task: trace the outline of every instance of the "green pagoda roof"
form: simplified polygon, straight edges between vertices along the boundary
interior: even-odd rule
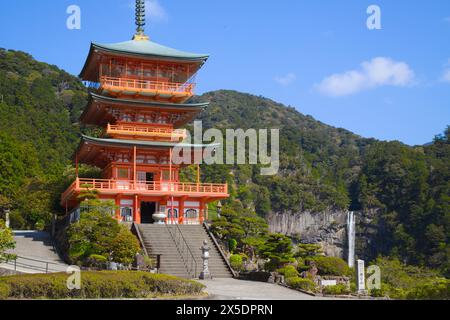
[[[150,141],[133,140],[113,139],[94,138],[88,136],[82,135],[82,142],[96,144],[104,146],[119,146],[142,147],[171,148],[175,147],[186,148],[196,148],[219,147],[221,144],[207,144],[209,145],[201,144],[192,144],[172,142]]]
[[[96,94],[91,92],[90,97],[95,100],[108,103],[117,104],[134,105],[142,107],[150,107],[154,106],[159,107],[163,107],[181,109],[203,109],[208,108],[209,102],[197,103],[169,103],[153,101],[134,100],[128,99],[120,99]]]
[[[210,56],[206,54],[199,54],[186,52],[178,50],[158,44],[149,40],[131,40],[123,42],[111,44],[92,43],[93,48],[119,54],[128,54],[146,57],[156,57],[174,59],[179,60],[206,61]]]
[[[148,40],[132,40],[123,42],[110,44],[91,43],[89,54],[79,77],[86,81],[96,82],[98,79],[99,67],[102,55],[107,54],[115,56],[120,56],[144,59],[165,61],[183,63],[188,63],[193,65],[191,72],[193,74],[199,70],[209,57],[207,54],[199,54],[186,52],[167,47]]]

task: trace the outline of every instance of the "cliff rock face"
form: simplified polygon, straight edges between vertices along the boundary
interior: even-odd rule
[[[284,234],[295,239],[300,243],[317,244],[321,244],[324,252],[327,256],[339,257],[347,260],[348,249],[347,228],[347,223],[348,211],[343,211],[330,210],[322,212],[296,212],[274,213],[270,214],[267,218],[270,231]],[[365,258],[370,255],[370,238],[376,232],[376,228],[373,223],[376,210],[366,212],[359,212],[355,213],[356,227],[356,257]]]
[[[321,244],[326,255],[331,256],[344,258],[347,245],[347,211],[326,211],[317,213],[311,212],[298,212],[276,213],[269,215],[268,219],[269,228],[271,232],[281,233],[296,239],[301,243]]]

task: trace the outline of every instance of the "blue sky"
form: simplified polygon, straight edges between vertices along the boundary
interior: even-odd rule
[[[156,42],[187,51],[211,53],[211,58],[197,77],[198,93],[221,89],[232,89],[268,97],[288,105],[327,124],[348,129],[363,136],[387,140],[399,140],[408,144],[422,144],[430,141],[450,124],[450,0],[370,0],[317,0],[313,1],[289,0],[270,1],[252,0],[213,1],[209,0],[150,0],[147,34]],[[56,65],[77,76],[80,71],[88,52],[90,41],[105,42],[117,42],[129,40],[135,31],[133,0],[70,0],[12,1],[0,0],[0,47],[30,52],[36,59]],[[377,4],[381,10],[382,30],[369,30],[366,25],[368,5]],[[81,8],[81,30],[66,29],[67,7],[73,4]]]

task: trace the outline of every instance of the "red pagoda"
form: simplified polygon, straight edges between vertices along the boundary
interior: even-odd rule
[[[189,99],[194,95],[195,84],[193,80],[196,74],[210,56],[185,52],[163,46],[151,41],[144,33],[145,21],[143,7],[137,6],[137,32],[131,41],[112,44],[104,44],[92,43],[89,54],[80,76],[83,81],[89,82],[91,88],[89,102],[80,119],[84,125],[104,127],[102,138],[83,136],[74,158],[77,168],[77,177],[75,181],[61,197],[61,205],[65,207],[67,212],[79,210],[79,195],[88,190],[95,190],[101,200],[113,200],[118,208],[115,215],[119,221],[138,223],[201,224],[207,217],[207,203],[229,198],[227,184],[200,184],[200,173],[196,183],[185,183],[180,181],[180,170],[183,165],[174,165],[172,160],[173,148],[180,145],[187,134],[181,127],[193,120],[201,111],[207,107],[208,103],[189,103]],[[90,164],[102,169],[102,179],[83,179],[78,177],[78,163]],[[183,144],[194,152],[202,151],[207,146]]]

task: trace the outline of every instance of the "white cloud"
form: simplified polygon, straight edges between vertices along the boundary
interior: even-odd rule
[[[166,11],[162,5],[160,4],[158,0],[146,0],[146,15],[151,19],[149,20],[160,21],[167,21],[168,19],[168,15]]]
[[[443,75],[442,77],[442,81],[447,82],[449,82],[450,84],[450,69],[446,69],[448,70],[445,70]]]
[[[449,82],[450,84],[450,58],[447,63],[444,64],[444,69],[443,74],[441,78],[441,81],[445,82]]]
[[[290,73],[284,76],[276,76],[274,79],[277,83],[283,86],[287,86],[294,82],[297,78],[297,77],[294,73]]]
[[[322,80],[322,82],[315,87],[323,94],[336,97],[350,95],[363,91],[383,86],[393,86],[404,87],[412,84],[415,76],[413,71],[405,62],[398,62],[386,57],[378,57],[368,61],[362,62],[360,70],[352,70],[347,72],[334,74]]]

